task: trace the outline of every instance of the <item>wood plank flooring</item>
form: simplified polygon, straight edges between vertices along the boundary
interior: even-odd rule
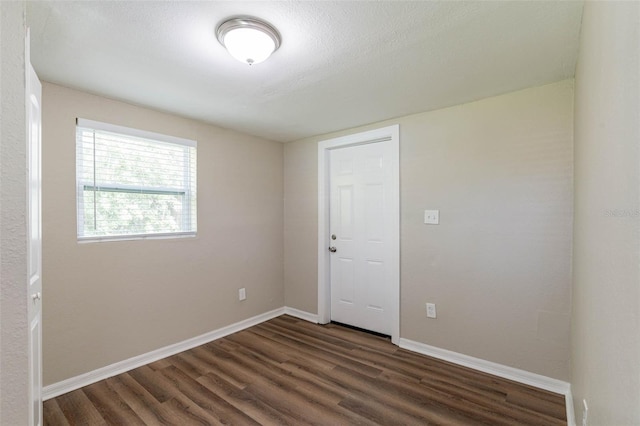
[[[260,425],[360,425],[416,425],[437,424],[460,425],[566,425],[564,397],[410,352],[392,345],[388,339],[333,324],[323,326],[313,324],[285,315],[226,337],[46,401],[44,405],[44,425]]]

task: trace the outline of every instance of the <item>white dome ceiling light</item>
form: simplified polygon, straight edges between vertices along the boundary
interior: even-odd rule
[[[271,25],[263,21],[250,17],[236,17],[225,21],[218,25],[216,32],[219,41],[235,59],[250,65],[256,64],[264,61],[275,51],[279,48],[281,41],[278,31]]]

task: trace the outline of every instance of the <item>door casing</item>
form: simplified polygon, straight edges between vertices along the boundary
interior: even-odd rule
[[[400,214],[399,193],[399,124],[318,142],[318,323],[325,324],[331,321],[331,299],[329,243],[329,154],[329,150],[370,143],[386,143],[391,147],[392,162],[394,169],[392,175],[392,193],[388,194],[391,222],[384,225],[391,227],[393,238],[389,243],[395,256],[390,264],[393,279],[390,284],[392,288],[392,330],[391,339],[394,344],[398,345],[400,334],[400,286],[399,253]]]

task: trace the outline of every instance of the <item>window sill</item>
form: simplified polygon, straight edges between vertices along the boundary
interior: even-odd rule
[[[85,237],[78,237],[77,241],[79,244],[92,243],[119,241],[151,240],[168,239],[173,239],[192,238],[196,237],[196,232],[186,232],[184,233],[176,233],[154,234],[125,235],[113,236]]]

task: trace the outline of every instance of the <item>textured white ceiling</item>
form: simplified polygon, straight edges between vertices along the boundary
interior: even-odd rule
[[[28,1],[27,19],[32,35],[32,62],[41,79],[120,100],[182,115],[274,140],[289,141],[400,116],[449,106],[574,76],[583,2],[569,1],[512,1],[508,2],[406,1],[260,1],[252,2],[230,1],[116,1]],[[215,39],[215,25],[233,15],[257,16],[276,26],[284,39],[280,48],[268,61],[250,67],[233,59]]]

